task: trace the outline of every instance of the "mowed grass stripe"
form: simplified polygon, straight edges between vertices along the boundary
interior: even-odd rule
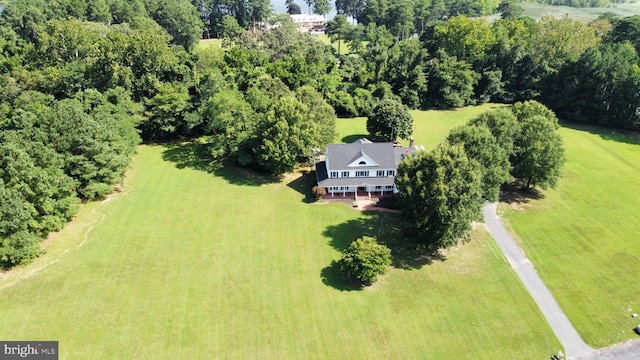
[[[637,295],[637,266],[640,261],[640,228],[637,221],[640,216],[640,192],[640,146],[631,139],[622,137],[610,131],[589,127],[578,127],[561,129],[567,152],[567,162],[564,177],[556,190],[543,192],[545,198],[532,201],[524,206],[525,211],[509,210],[505,214],[520,238],[523,247],[567,315],[579,332],[591,346],[602,347],[637,337],[632,330],[638,322],[629,315],[640,310],[640,300]]]
[[[107,217],[96,225],[84,247],[69,253],[41,273],[0,291],[0,338],[28,339],[43,338],[60,340],[62,359],[89,358],[260,358],[349,359],[374,358],[423,358],[490,359],[500,356],[511,358],[544,358],[561,348],[532,300],[485,231],[479,228],[471,242],[448,253],[448,260],[410,269],[394,268],[370,289],[345,292],[323,281],[322,274],[352,240],[363,235],[383,236],[397,219],[395,214],[361,213],[343,204],[316,205],[304,203],[304,195],[285,182],[256,182],[236,169],[208,167],[201,170],[163,159],[171,149],[160,146],[142,146],[134,160],[132,176],[125,183],[130,192],[99,209]]]
[[[441,142],[448,134],[452,128],[464,124],[484,112],[504,106],[500,104],[489,104],[478,105],[451,110],[436,111],[436,110],[423,111],[415,110],[410,111],[414,121],[414,132],[412,136],[415,140],[415,145],[423,145],[428,149],[432,148]],[[348,143],[352,142],[362,137],[369,137],[366,127],[367,118],[363,117],[357,118],[342,118],[337,120],[338,142]],[[407,146],[408,140],[397,139]]]

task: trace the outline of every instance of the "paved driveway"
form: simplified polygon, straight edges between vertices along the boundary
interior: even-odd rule
[[[504,227],[496,213],[496,203],[488,203],[483,208],[484,221],[489,231],[535,301],[557,337],[565,349],[567,358],[578,358],[584,355],[591,354],[595,351],[583,341],[558,304],[540,278],[531,263]]]
[[[611,347],[597,350],[591,353],[572,358],[575,360],[629,360],[640,359],[640,340],[634,340],[624,343],[615,345]]]

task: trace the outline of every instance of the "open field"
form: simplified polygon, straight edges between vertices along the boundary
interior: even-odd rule
[[[313,36],[317,36],[319,40],[328,45],[330,45],[337,51],[339,50],[341,55],[349,54],[351,51],[351,49],[348,43],[349,42],[343,41],[345,40],[340,41],[340,44],[336,41],[332,43],[331,40],[327,34],[318,34]],[[368,42],[364,42],[364,46],[366,46]],[[337,48],[340,47],[339,49]]]
[[[196,50],[201,51],[206,50],[211,48],[215,49],[222,48],[222,44],[223,40],[221,39],[211,38],[213,39],[204,39],[200,40],[196,46]]]
[[[396,214],[358,212],[343,204],[312,205],[307,199],[309,177],[292,176],[276,181],[230,167],[212,165],[198,156],[204,151],[201,146],[141,146],[126,182],[126,192],[102,205],[86,206],[78,216],[81,222],[62,231],[38,263],[59,259],[45,269],[17,283],[0,288],[0,339],[59,339],[62,359],[95,358],[123,358],[150,359],[239,358],[362,359],[395,358],[513,359],[546,358],[561,348],[542,316],[493,241],[481,226],[475,231],[472,242],[448,252],[446,261],[415,258],[396,241],[389,231],[397,222]],[[371,288],[362,291],[349,289],[339,279],[331,263],[351,241],[362,235],[373,235],[388,243],[394,254],[394,268]],[[17,281],[31,270],[31,264],[9,280]],[[81,226],[88,227],[95,222],[86,242]],[[59,257],[65,247],[73,249]],[[424,143],[431,138],[421,135]],[[0,286],[10,283],[4,278]]]
[[[531,3],[523,3],[519,4],[525,9],[523,16],[529,16],[538,19],[545,15],[549,15],[560,18],[566,15],[572,18],[588,21],[595,19],[602,14],[609,12],[617,15],[621,17],[640,15],[640,2],[631,3],[613,4],[609,7],[603,8],[581,8],[562,6],[553,6]]]
[[[531,201],[518,208],[502,207],[506,217],[520,238],[525,251],[569,318],[586,341],[593,347],[600,347],[638,337],[633,330],[640,322],[630,314],[640,311],[640,298],[638,294],[638,267],[640,263],[640,205],[640,141],[598,128],[565,124],[562,129],[568,159],[564,176],[556,190],[542,192],[543,198]]]
[[[432,148],[445,138],[453,127],[463,124],[482,113],[501,106],[501,104],[484,104],[482,105],[451,110],[439,111],[434,110],[424,111],[414,110],[410,112],[414,120],[414,132],[413,136],[417,145],[421,144],[428,148]],[[366,118],[361,117],[350,119],[338,119],[337,125],[338,133],[338,141],[346,143],[352,142],[360,138],[369,136],[366,130]],[[405,145],[408,145],[408,140],[397,139]]]

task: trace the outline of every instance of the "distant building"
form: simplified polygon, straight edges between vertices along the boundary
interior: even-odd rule
[[[295,14],[291,14],[290,16],[292,20],[297,26],[299,31],[304,32],[324,32],[324,28],[326,24],[325,17],[321,15]]]

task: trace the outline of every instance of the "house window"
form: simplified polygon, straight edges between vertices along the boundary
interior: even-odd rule
[[[395,171],[393,170],[388,170],[387,172],[387,176],[393,176],[395,175]]]
[[[368,177],[369,175],[369,171],[356,171],[356,177]]]
[[[382,186],[375,186],[376,191],[377,190],[382,189]]]
[[[383,170],[379,170],[376,172],[376,176],[379,177],[384,177],[385,175],[385,171]]]
[[[362,165],[366,165],[366,163],[363,159],[363,161],[361,161],[357,164]]]
[[[332,178],[336,178],[338,177],[338,173],[337,171],[333,171],[330,173],[330,177]]]
[[[348,178],[349,176],[349,171],[342,171],[342,177],[344,178]]]

